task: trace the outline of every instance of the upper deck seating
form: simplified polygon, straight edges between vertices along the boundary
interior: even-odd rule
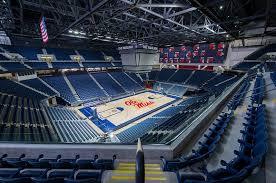
[[[22,64],[18,62],[13,61],[11,62],[0,62],[0,64],[1,66],[9,71],[13,71],[24,70],[29,69],[27,68]]]
[[[5,49],[12,53],[17,53],[19,54],[25,58],[29,60],[38,60],[37,54],[43,54],[42,49],[37,47],[23,46],[18,46],[12,45],[10,46],[4,46]]]
[[[57,61],[58,60],[69,60],[67,61],[71,60],[70,55],[76,55],[75,51],[73,49],[69,49],[53,48],[46,48],[47,52],[47,54],[51,54],[55,55]]]
[[[97,51],[87,50],[78,50],[79,54],[82,55],[85,60],[90,60],[88,61],[95,60],[99,60],[97,61],[103,60],[104,62],[104,57],[102,53]]]
[[[53,68],[62,69],[79,68],[80,68],[80,67],[79,63],[75,62],[52,62],[52,64]]]

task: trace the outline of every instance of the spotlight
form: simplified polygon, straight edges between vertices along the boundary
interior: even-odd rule
[[[222,10],[223,8],[222,4],[220,7],[219,5],[219,9]]]

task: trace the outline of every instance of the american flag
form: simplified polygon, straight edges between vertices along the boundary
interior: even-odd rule
[[[48,42],[48,36],[45,22],[45,18],[43,17],[42,16],[40,23],[40,29],[43,42],[46,43]]]

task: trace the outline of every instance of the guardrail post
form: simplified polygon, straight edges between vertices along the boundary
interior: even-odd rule
[[[137,148],[136,157],[136,183],[145,183],[145,167],[144,158],[144,154],[140,138],[138,138]]]

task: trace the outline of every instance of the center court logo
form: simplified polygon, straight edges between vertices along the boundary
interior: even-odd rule
[[[155,103],[153,101],[141,102],[133,100],[127,100],[129,101],[125,101],[125,105],[130,106],[134,106],[140,109],[141,108],[143,108],[151,105]]]

